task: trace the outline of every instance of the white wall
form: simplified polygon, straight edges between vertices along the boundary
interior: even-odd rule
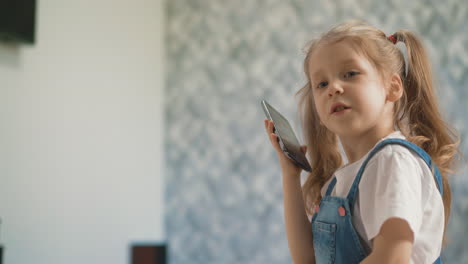
[[[6,247],[4,259],[5,264],[108,263],[129,263],[129,244],[138,241],[161,241],[165,239],[163,227],[163,120],[163,0],[39,0],[37,16],[37,43],[33,46],[0,44],[0,217],[3,221],[0,227],[0,243]]]

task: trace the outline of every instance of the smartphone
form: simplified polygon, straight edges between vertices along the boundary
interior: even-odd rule
[[[309,163],[304,153],[301,151],[300,146],[301,146],[288,120],[282,115],[265,100],[261,100],[261,104],[266,117],[274,123],[274,131],[278,138],[280,146],[282,150],[288,158],[292,160],[295,165],[301,168],[306,171],[310,172],[311,168]]]

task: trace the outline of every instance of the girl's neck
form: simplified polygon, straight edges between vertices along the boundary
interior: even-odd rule
[[[393,128],[389,128],[385,129],[373,129],[361,134],[353,136],[339,136],[344,151],[347,157],[349,164],[356,162],[369,152],[375,145],[378,141],[395,131]]]

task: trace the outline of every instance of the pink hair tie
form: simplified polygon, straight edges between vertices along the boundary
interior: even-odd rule
[[[398,43],[397,42],[397,39],[394,35],[394,34],[390,35],[389,34],[388,39],[394,44]]]

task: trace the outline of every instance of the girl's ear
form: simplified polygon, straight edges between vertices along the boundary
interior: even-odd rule
[[[389,86],[387,90],[387,94],[386,99],[391,102],[395,102],[399,100],[402,96],[403,92],[403,84],[400,77],[397,73],[395,73],[390,76],[390,82]]]

